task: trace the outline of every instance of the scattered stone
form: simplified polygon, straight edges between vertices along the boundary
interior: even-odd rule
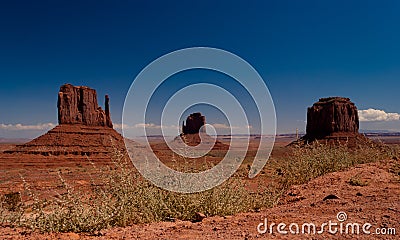
[[[106,234],[104,232],[100,231],[96,231],[92,233],[91,232],[90,236],[99,237],[103,236]]]
[[[291,189],[288,193],[289,196],[296,196],[300,194],[300,191],[297,189]]]
[[[331,194],[327,196],[322,200],[324,201],[328,200],[339,199],[339,197],[335,195]]]
[[[176,218],[170,217],[166,217],[166,219],[164,220],[171,222],[176,222]]]
[[[207,217],[206,216],[206,215],[200,212],[196,212],[195,216],[195,220],[194,218],[193,222],[200,222]]]

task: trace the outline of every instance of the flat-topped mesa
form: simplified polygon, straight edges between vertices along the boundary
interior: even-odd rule
[[[330,97],[328,98],[323,98],[319,99],[319,102],[314,103],[312,107],[309,107],[307,113],[307,117],[306,138],[311,140],[316,139],[321,139],[325,137],[333,135],[336,133],[340,133],[344,135],[351,135],[358,134],[359,128],[359,121],[357,108],[353,102],[351,102],[349,98],[337,97]]]
[[[353,148],[362,145],[368,145],[372,142],[366,137],[359,133],[359,120],[357,107],[355,105],[349,98],[337,97],[331,97],[327,98],[322,98],[311,107],[308,108],[307,115],[306,135],[288,145],[290,146],[294,145],[303,146],[315,142],[325,144],[341,144]]]
[[[189,115],[186,120],[186,125],[184,121],[182,127],[182,133],[185,134],[196,134],[200,132],[202,133],[206,133],[205,127],[203,127],[206,123],[205,116],[201,116],[203,115],[199,112],[197,112]]]
[[[105,111],[100,107],[98,106],[96,90],[83,86],[74,86],[70,84],[66,84],[61,86],[58,95],[58,124],[80,124],[90,126],[103,126],[112,128],[113,126],[110,115],[109,104],[109,98],[106,94],[105,99]]]

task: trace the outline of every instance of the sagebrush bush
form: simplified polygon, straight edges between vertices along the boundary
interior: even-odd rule
[[[375,144],[371,143],[367,145],[361,145],[355,148],[350,149],[345,145],[329,145],[316,143],[302,147],[294,147],[291,149],[291,153],[279,170],[282,174],[281,182],[286,188],[295,184],[303,184],[316,177],[332,172],[339,171],[358,164],[373,162],[385,159],[391,159],[399,154],[398,148],[380,144]]]
[[[362,177],[358,175],[354,175],[356,176],[352,176],[347,182],[351,185],[354,186],[358,186],[362,187],[364,186],[368,186],[369,183],[361,178]]]

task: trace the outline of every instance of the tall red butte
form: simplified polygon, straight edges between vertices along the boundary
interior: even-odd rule
[[[90,88],[85,86],[74,86],[70,84],[61,85],[58,95],[58,121],[59,125],[49,131],[45,134],[25,144],[16,146],[15,148],[4,152],[10,154],[31,154],[47,156],[65,156],[69,158],[76,156],[89,156],[93,159],[108,159],[117,151],[124,151],[125,149],[123,138],[119,133],[114,130],[110,116],[109,97],[105,95],[105,111],[98,106],[96,90]]]
[[[84,86],[74,86],[70,84],[66,84],[60,87],[58,97],[58,124],[82,124],[88,126],[104,126],[112,128],[113,127],[110,115],[109,108],[109,98],[107,94],[105,97],[105,107],[106,111],[104,111],[98,106],[97,99],[97,94],[95,90]]]
[[[327,98],[322,98],[307,109],[307,118],[306,135],[296,142],[297,143],[305,144],[317,141],[321,143],[345,144],[351,147],[355,147],[359,144],[364,144],[370,141],[365,136],[359,133],[359,124],[358,111],[356,106],[349,98],[337,97],[331,97]]]

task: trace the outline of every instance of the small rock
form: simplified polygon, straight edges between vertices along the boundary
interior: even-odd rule
[[[399,211],[394,208],[389,207],[388,210],[398,212],[400,212],[400,211]]]
[[[324,201],[334,199],[339,199],[339,197],[333,194],[331,194],[327,196],[322,200]]]
[[[296,196],[300,193],[297,191],[291,191],[287,194],[290,196]]]
[[[104,236],[105,234],[101,231],[96,231],[91,234],[91,235],[97,237]]]
[[[175,218],[171,217],[166,217],[166,219],[165,220],[170,222],[174,222],[177,220]]]
[[[200,212],[196,212],[195,218],[193,222],[201,222],[205,217],[206,219],[206,215]]]

